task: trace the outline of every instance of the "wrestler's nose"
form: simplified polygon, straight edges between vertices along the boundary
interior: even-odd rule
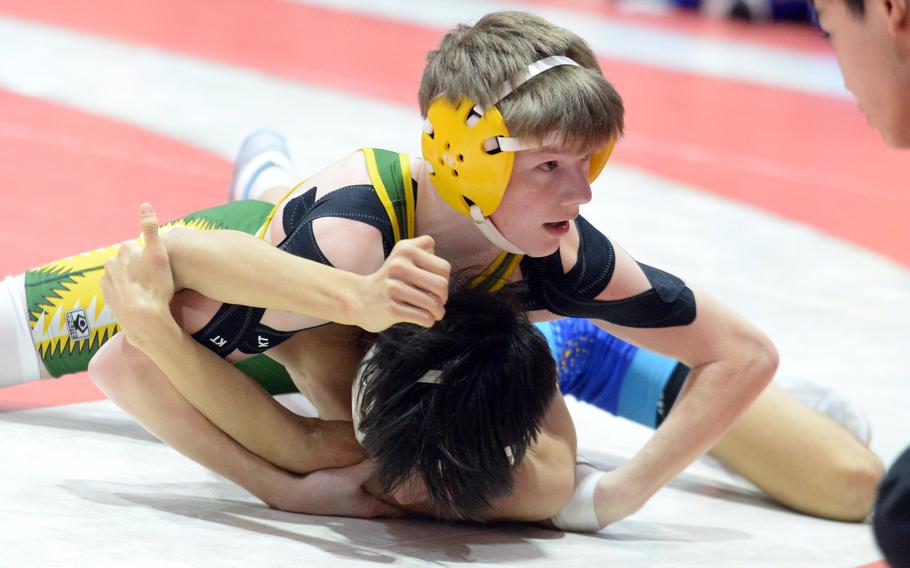
[[[563,187],[562,198],[565,205],[581,205],[590,202],[592,198],[592,192],[589,181],[586,173],[580,170],[574,173]]]

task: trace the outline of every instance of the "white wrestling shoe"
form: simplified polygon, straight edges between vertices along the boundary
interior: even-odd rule
[[[865,415],[852,403],[828,388],[803,379],[779,377],[774,382],[780,387],[804,404],[828,416],[848,430],[868,448],[871,440],[871,425]]]
[[[235,161],[233,178],[229,192],[229,201],[256,199],[265,191],[274,187],[292,187],[297,181],[293,166],[284,137],[275,130],[261,129],[250,133],[242,143]]]

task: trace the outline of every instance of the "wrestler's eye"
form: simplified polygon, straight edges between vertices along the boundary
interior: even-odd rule
[[[545,172],[549,172],[555,170],[558,164],[556,160],[551,160],[541,164],[538,168]]]

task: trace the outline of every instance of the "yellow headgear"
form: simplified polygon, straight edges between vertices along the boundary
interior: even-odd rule
[[[501,113],[495,105],[484,110],[466,97],[454,105],[444,96],[439,96],[429,107],[422,137],[422,154],[432,167],[431,181],[436,190],[452,208],[467,216],[471,216],[471,204],[477,205],[483,217],[489,217],[500,204],[510,178],[516,151],[534,148],[540,145],[511,138]],[[552,56],[530,64],[527,72],[514,83],[505,84],[496,99],[497,103],[529,79],[553,67],[564,65],[579,66],[574,60],[563,56]],[[593,182],[606,164],[615,144],[615,139],[591,156],[588,181]]]

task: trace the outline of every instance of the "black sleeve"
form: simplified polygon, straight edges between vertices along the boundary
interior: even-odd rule
[[[342,218],[360,221],[376,228],[381,233],[384,256],[388,257],[395,243],[392,228],[386,212],[371,185],[356,185],[340,188],[318,200],[315,200],[316,188],[312,188],[288,202],[285,207],[282,222],[286,237],[276,247],[292,254],[331,266],[330,262],[319,247],[313,232],[313,222],[317,219],[328,217]]]
[[[581,216],[576,221],[580,241],[577,263],[568,273],[564,273],[559,250],[547,257],[523,259],[521,266],[529,291],[527,310],[544,309],[563,316],[597,319],[628,327],[645,328],[658,328],[686,325],[694,321],[696,314],[694,295],[681,279],[661,270],[638,263],[653,288],[638,295],[616,301],[601,301],[594,299],[609,285],[615,266],[615,252],[609,240]]]

